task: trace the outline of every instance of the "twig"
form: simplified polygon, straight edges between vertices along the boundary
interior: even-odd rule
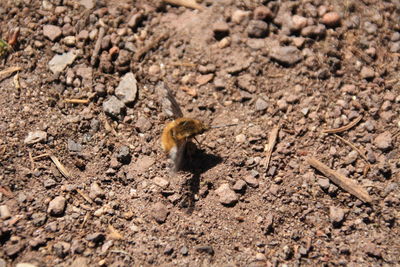
[[[34,160],[32,156],[32,152],[30,151],[28,151],[29,158],[31,163],[31,169],[34,170],[35,166]]]
[[[368,202],[368,203],[372,202],[372,199],[366,190],[362,187],[352,180],[330,168],[315,158],[314,157],[310,157],[306,159],[309,164],[329,178],[330,180],[343,189],[348,192],[355,196],[364,202]]]
[[[14,72],[22,70],[22,68],[20,67],[10,67],[4,70],[0,71],[0,76],[7,75],[14,73]]]
[[[165,33],[163,34],[158,36],[152,40],[146,45],[140,49],[135,52],[134,59],[135,61],[139,61],[146,53],[158,46],[160,42],[168,38],[169,37],[167,33]]]
[[[91,198],[88,197],[82,190],[78,189],[75,190],[85,199],[85,200],[91,204],[95,204],[94,203]]]
[[[101,43],[103,38],[105,34],[105,28],[103,27],[101,27],[99,31],[98,37],[92,54],[91,59],[91,65],[96,65],[98,57],[101,47]]]
[[[187,7],[190,8],[201,10],[204,10],[204,7],[196,2],[195,0],[165,0],[163,1],[174,5]]]
[[[90,216],[90,215],[89,211],[85,216],[81,226],[81,228],[83,228],[88,220]]]
[[[333,129],[328,129],[321,131],[324,133],[338,133],[346,131],[350,129],[356,125],[357,123],[361,121],[362,117],[361,115],[354,120],[348,124],[342,127]]]
[[[63,101],[67,103],[80,104],[87,104],[91,101],[88,99],[66,99]]]
[[[264,150],[266,153],[266,170],[268,169],[270,161],[274,147],[275,146],[279,131],[279,126],[275,126],[271,131],[269,137],[268,144],[266,144]]]

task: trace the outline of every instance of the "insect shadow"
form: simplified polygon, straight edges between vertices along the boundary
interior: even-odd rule
[[[186,180],[183,186],[184,192],[183,197],[180,204],[181,207],[186,209],[189,214],[193,212],[195,207],[195,196],[199,194],[201,181],[201,175],[207,171],[213,168],[224,160],[218,155],[208,153],[203,149],[196,148],[196,152],[190,156],[190,160],[185,161],[183,165],[181,170],[192,174],[190,178]],[[196,144],[190,143],[189,147],[194,146]]]

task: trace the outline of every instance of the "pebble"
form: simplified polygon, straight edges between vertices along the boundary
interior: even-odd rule
[[[394,42],[400,41],[400,33],[396,31],[396,32],[393,33],[390,38],[391,41]]]
[[[157,203],[152,206],[152,216],[155,220],[157,223],[161,224],[165,222],[167,218],[169,213],[168,209],[165,205],[160,202]]]
[[[47,216],[46,214],[42,212],[37,212],[39,213],[33,213],[31,217],[33,225],[37,227],[39,227],[45,224],[47,220]]]
[[[341,17],[339,13],[335,12],[329,12],[325,14],[324,14],[320,22],[324,24],[329,27],[335,27],[339,25],[340,25],[341,19]]]
[[[237,192],[241,192],[241,191],[245,190],[246,186],[247,185],[245,181],[241,179],[239,179],[239,181],[238,179],[232,187],[233,190]]]
[[[373,79],[375,76],[375,72],[371,67],[363,66],[360,73],[361,78],[369,80],[369,79]]]
[[[259,186],[259,181],[257,179],[250,175],[248,175],[244,177],[244,181],[251,187],[256,188]]]
[[[97,232],[95,233],[94,233],[86,235],[85,239],[88,241],[94,242],[95,243],[99,243],[105,240],[105,235],[103,233]]]
[[[293,46],[284,46],[286,47],[279,46],[275,46],[271,49],[270,53],[270,57],[275,60],[281,64],[285,66],[291,66],[295,64],[303,59],[301,52],[297,47]]]
[[[268,35],[269,27],[267,23],[261,20],[251,20],[248,25],[246,31],[249,37],[256,38],[263,38],[267,36]]]
[[[60,241],[53,245],[53,252],[60,258],[64,258],[68,253],[71,247],[71,245],[70,244],[66,242]]]
[[[21,242],[18,243],[13,245],[9,245],[5,247],[4,248],[3,252],[4,251],[6,255],[12,258],[14,257],[25,248],[25,244]]]
[[[330,182],[329,179],[325,178],[319,178],[317,181],[318,185],[322,188],[320,189],[327,190],[328,190],[330,186]]]
[[[306,17],[301,16],[297,15],[293,15],[291,19],[290,28],[291,31],[296,32],[300,31],[305,27],[306,27],[308,22]]]
[[[47,133],[39,130],[40,131],[37,131],[29,132],[27,137],[25,138],[24,143],[27,144],[33,144],[41,142],[46,142],[47,138]]]
[[[169,185],[169,181],[163,178],[159,177],[155,177],[153,180],[154,184],[155,184],[163,189],[167,188]]]
[[[330,220],[334,226],[340,226],[344,219],[345,214],[343,209],[337,207],[331,206],[329,210],[329,214]]]
[[[262,98],[258,98],[255,103],[255,107],[256,111],[262,111],[267,109],[268,107],[268,103]]]
[[[88,267],[87,263],[87,259],[84,257],[77,257],[72,263],[70,266],[71,267]],[[86,1],[88,0],[84,0]]]
[[[262,253],[257,253],[255,257],[256,260],[259,261],[265,261],[267,259],[265,255]]]
[[[389,131],[385,131],[377,136],[374,140],[374,143],[376,147],[383,151],[386,151],[391,149],[392,147],[392,135]]]
[[[143,18],[143,14],[141,13],[137,13],[133,15],[132,15],[130,19],[129,17],[128,24],[127,22],[128,27],[135,29]]]
[[[60,27],[53,25],[44,25],[43,28],[43,35],[52,41],[56,41],[57,39],[61,37],[62,33],[62,31]]]
[[[301,35],[305,37],[313,38],[318,37],[323,37],[326,33],[326,29],[325,25],[321,24],[317,24],[319,25],[314,25],[308,26],[302,29],[301,31]]]
[[[139,132],[144,133],[145,133],[151,129],[153,125],[152,124],[150,120],[146,117],[144,116],[140,116],[137,120],[135,124],[135,128],[139,130]]]
[[[62,196],[57,196],[51,201],[50,201],[47,212],[51,215],[54,216],[61,216],[64,212],[66,205],[66,199]]]
[[[71,47],[74,46],[75,46],[76,42],[76,37],[74,36],[65,36],[67,37],[63,38],[62,42],[66,45]]]
[[[81,152],[82,149],[82,145],[79,143],[78,143],[71,139],[68,139],[67,142],[67,146],[69,151],[72,152]]]
[[[394,53],[398,53],[400,50],[400,42],[393,42],[395,43],[391,43],[389,47],[390,51],[390,52]]]
[[[11,213],[7,205],[1,205],[0,208],[0,218],[3,219],[9,219],[11,217]]]
[[[99,198],[104,198],[105,196],[105,192],[100,186],[97,182],[93,182],[90,187],[90,190],[89,197],[94,200],[94,199]]]
[[[222,184],[219,188],[215,190],[216,193],[219,197],[219,202],[224,205],[228,205],[228,206],[236,204],[238,202],[238,198],[235,192],[231,189],[230,190],[229,184],[225,183],[226,184]]]
[[[366,254],[373,257],[380,258],[382,257],[382,250],[377,247],[377,245],[371,242],[368,242],[368,243],[364,245],[364,250]]]
[[[242,22],[250,17],[250,12],[248,11],[239,10],[235,10],[232,14],[231,18],[232,22],[236,23],[237,24],[241,24]]]
[[[180,253],[185,256],[188,255],[189,251],[187,247],[185,246],[183,246],[182,248],[181,246]]]
[[[115,90],[115,94],[124,104],[128,105],[132,104],[136,100],[138,88],[137,87],[137,81],[133,73],[129,72],[123,76],[118,86]]]
[[[204,253],[211,255],[214,255],[214,250],[212,246],[206,245],[208,246],[199,246],[195,247],[195,249],[197,252]]]
[[[254,19],[257,20],[268,20],[272,19],[273,15],[272,11],[269,8],[265,6],[259,6],[254,9]]]
[[[58,183],[53,179],[50,178],[46,179],[43,183],[44,187],[47,189],[48,189],[56,185]]]
[[[246,136],[244,134],[240,134],[235,137],[235,141],[238,143],[244,143],[246,140]]]
[[[118,149],[116,157],[117,157],[117,160],[123,164],[129,164],[131,160],[131,154],[129,146],[123,145],[118,148]]]
[[[349,165],[349,164],[353,164],[357,159],[358,155],[358,152],[354,150],[352,150],[344,159],[344,164]]]
[[[209,73],[211,74],[200,75],[196,77],[196,81],[199,86],[204,85],[211,81],[213,79],[214,75],[213,73]]]
[[[112,95],[109,99],[103,102],[103,108],[104,112],[112,117],[116,118],[120,117],[125,110],[125,106],[123,102],[118,99],[117,97],[113,96]]]
[[[68,52],[60,55],[56,55],[49,61],[48,66],[49,64],[49,69],[55,74],[62,72],[66,67],[74,62],[77,56],[77,55],[75,52],[75,50],[72,50]]]
[[[0,267],[7,267],[7,264],[5,260],[1,258],[0,259]]]
[[[77,36],[77,40],[80,41],[87,41],[89,38],[89,32],[87,30],[83,30],[79,32]]]
[[[377,25],[368,21],[367,20],[364,24],[364,28],[368,34],[370,34],[374,35],[377,31],[378,28]]]
[[[229,35],[229,26],[226,22],[222,21],[217,21],[219,22],[215,22],[212,27],[215,39],[218,40],[220,40]]]

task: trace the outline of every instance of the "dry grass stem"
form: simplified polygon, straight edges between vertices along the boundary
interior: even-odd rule
[[[266,170],[268,170],[269,165],[273,150],[275,146],[277,139],[279,131],[279,126],[275,126],[271,131],[269,137],[268,144],[266,144],[264,150],[266,153]]]
[[[135,52],[134,59],[136,61],[140,61],[141,58],[147,53],[151,50],[157,47],[161,42],[169,37],[168,34],[164,33],[156,37],[152,40],[146,45],[140,49]]]
[[[90,197],[89,199],[89,196],[85,194],[82,190],[78,189],[75,190],[89,203],[91,204],[95,204],[94,203]]]
[[[372,202],[372,198],[365,189],[352,180],[348,178],[340,173],[330,168],[315,158],[314,157],[310,157],[306,159],[309,164],[316,169],[322,173],[334,183],[344,190],[355,196],[364,202],[368,203]]]
[[[71,179],[71,177],[68,171],[67,170],[61,163],[58,159],[58,158],[51,154],[49,154],[50,159],[51,159],[63,176],[68,179]]]
[[[63,101],[67,103],[80,104],[87,104],[91,101],[88,99],[66,99]]]
[[[0,71],[0,76],[7,75],[14,73],[14,72],[22,70],[22,68],[20,67],[10,67],[4,70]]]
[[[358,117],[354,120],[348,124],[342,127],[333,129],[328,129],[321,131],[324,133],[338,133],[346,131],[350,129],[360,122],[362,118],[361,114],[359,117]]]
[[[164,2],[168,2],[167,3],[179,6],[183,6],[186,7],[200,10],[204,10],[204,7],[196,2],[195,0],[164,0]]]

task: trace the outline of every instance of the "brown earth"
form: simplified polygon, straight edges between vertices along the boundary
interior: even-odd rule
[[[396,1],[321,1],[201,1],[199,10],[152,1],[36,0],[4,1],[0,2],[1,70],[19,66],[20,70],[0,75],[0,266],[353,266],[400,266],[399,189],[399,106],[400,4]],[[164,114],[156,86],[161,80],[169,85],[186,116],[200,119],[209,125],[238,124],[231,127],[213,129],[197,137],[200,145],[186,160],[186,170],[174,173],[160,145],[160,136],[164,126],[171,118]],[[372,203],[365,203],[328,179],[306,162],[310,155],[354,181],[370,195]],[[266,150],[271,130],[279,126],[278,137],[268,165]],[[322,130],[344,127],[355,121],[355,126],[337,131],[338,137]],[[19,35],[14,44],[11,37],[19,28]]]

